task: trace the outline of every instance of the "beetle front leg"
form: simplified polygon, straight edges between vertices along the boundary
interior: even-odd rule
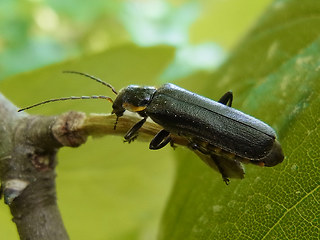
[[[167,145],[172,140],[170,136],[170,132],[167,131],[163,129],[164,130],[162,130],[156,134],[156,135],[152,140],[150,143],[149,148],[150,149],[155,150],[160,149]]]
[[[227,92],[220,98],[218,102],[228,106],[231,107],[233,99],[233,95],[232,91],[229,91]]]
[[[172,139],[171,138],[170,145],[174,150],[177,148],[177,147]]]
[[[144,118],[138,122],[130,129],[128,131],[125,135],[124,137],[125,141],[125,142],[129,142],[129,143],[135,139],[138,135],[138,131],[143,125],[146,121],[147,118]]]

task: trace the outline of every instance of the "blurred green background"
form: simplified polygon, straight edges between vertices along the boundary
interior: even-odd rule
[[[60,71],[68,69],[88,72],[110,82],[118,89],[131,83],[139,84],[158,85],[167,81],[174,81],[178,84],[196,92],[201,92],[205,87],[204,82],[190,80],[194,74],[205,79],[208,74],[214,72],[228,57],[230,52],[245,35],[272,1],[268,0],[214,0],[192,1],[181,0],[163,1],[158,0],[122,1],[95,1],[55,0],[49,1],[33,0],[27,1],[1,0],[0,8],[0,79],[6,79],[0,86],[3,93],[18,106],[24,106],[48,98],[75,95],[111,94],[109,91],[85,79],[81,79],[77,76],[62,75]],[[146,143],[123,144],[121,138],[113,137],[105,137],[100,139],[89,139],[88,143],[77,149],[63,149],[59,154],[59,160],[57,184],[58,192],[58,202],[71,239],[141,239],[149,240],[156,239],[161,217],[174,180],[175,172],[174,151],[168,148],[157,151],[149,151]],[[71,109],[88,112],[110,112],[111,107],[103,102],[59,103],[29,111],[38,114],[57,114]],[[15,226],[10,220],[10,214],[7,206],[0,204],[0,230],[5,239],[18,239]],[[175,153],[184,156],[191,153],[182,149],[177,149]],[[216,99],[224,92],[212,93]],[[219,174],[213,173],[217,180],[221,180]]]
[[[173,0],[169,1],[159,0],[106,1],[66,0],[1,0],[0,5],[0,79],[22,72],[29,71],[43,66],[90,53],[98,52],[128,43],[132,43],[142,46],[153,46],[161,44],[173,46],[177,49],[175,59],[169,68],[164,72],[162,77],[167,80],[186,75],[198,70],[212,70],[219,66],[239,39],[248,29],[271,1],[267,0],[205,0],[201,1],[189,0]]]

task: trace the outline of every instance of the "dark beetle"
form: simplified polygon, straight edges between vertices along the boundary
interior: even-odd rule
[[[228,92],[217,102],[181,88],[173,84],[165,84],[159,88],[144,86],[131,85],[121,90],[113,102],[113,109],[112,113],[116,114],[117,118],[121,117],[126,110],[137,113],[144,118],[134,125],[124,136],[125,140],[129,142],[136,138],[138,131],[143,125],[148,117],[164,128],[153,139],[150,143],[149,149],[159,149],[165,146],[172,141],[170,133],[179,135],[188,139],[190,148],[198,154],[206,163],[220,172],[225,182],[228,183],[228,177],[234,177],[243,178],[244,172],[243,168],[240,162],[248,162],[263,166],[272,167],[283,161],[284,156],[280,145],[276,138],[275,131],[268,125],[263,122],[235,109],[231,108],[233,97],[232,93]],[[20,110],[21,111],[48,102],[63,100],[85,98],[104,98],[112,101],[110,98],[102,96],[94,96],[90,97],[72,97],[48,100]],[[70,72],[81,74],[87,76],[112,88],[113,92],[118,94],[111,85],[105,83],[100,80],[89,75],[77,72]]]
[[[149,117],[164,128],[154,137],[149,146],[150,149],[159,149],[163,147],[171,141],[170,134],[171,133],[186,137],[190,143],[190,147],[204,157],[210,156],[226,183],[229,176],[227,167],[223,167],[222,161],[224,160],[233,162],[236,169],[234,171],[242,171],[235,176],[243,177],[243,170],[241,165],[237,161],[249,162],[260,165],[270,167],[282,162],[284,157],[279,143],[276,139],[276,135],[273,129],[265,123],[235,109],[231,108],[233,94],[228,92],[217,102],[191,92],[172,84],[166,84],[159,88],[130,85],[120,91],[113,104],[113,112],[120,118],[126,110],[138,113],[143,119],[134,125],[125,135],[125,139],[130,142],[135,137],[137,132]],[[206,159],[205,161],[212,166]]]

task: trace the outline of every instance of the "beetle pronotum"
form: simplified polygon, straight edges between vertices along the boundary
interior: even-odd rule
[[[71,97],[51,99],[18,110],[23,111],[46,103],[65,100],[88,99],[106,99],[112,103],[113,112],[119,118],[127,111],[136,112],[143,118],[133,126],[124,136],[125,140],[129,142],[136,138],[139,130],[149,117],[163,128],[150,142],[149,149],[159,149],[165,147],[170,141],[172,144],[171,134],[176,134],[185,137],[189,143],[189,148],[196,152],[207,164],[220,172],[224,181],[228,183],[230,177],[234,177],[243,178],[245,172],[240,162],[251,163],[262,166],[272,167],[282,162],[284,157],[281,146],[276,139],[275,131],[268,125],[261,121],[231,107],[233,98],[232,92],[228,92],[221,97],[217,102],[181,88],[173,84],[166,84],[158,88],[147,86],[130,85],[120,90],[119,94],[110,84],[88,74],[72,71],[65,71],[68,73],[74,73],[86,76],[110,88],[117,95],[115,100],[105,96],[91,96]]]

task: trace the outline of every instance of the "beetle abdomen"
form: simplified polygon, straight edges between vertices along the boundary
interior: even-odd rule
[[[152,100],[146,110],[147,115],[151,117],[154,121],[162,126],[167,130],[173,133],[207,142],[224,150],[244,158],[259,160],[267,156],[273,147],[275,140],[275,132],[271,127],[261,121],[239,111],[222,104],[183,89],[171,84],[167,84],[158,89],[154,95]]]

